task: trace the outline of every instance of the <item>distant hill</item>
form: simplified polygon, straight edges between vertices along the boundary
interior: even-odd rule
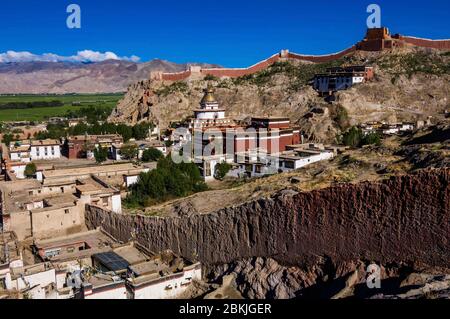
[[[107,60],[102,62],[92,63],[54,62],[30,62],[0,63],[0,94],[22,94],[26,93],[39,94],[54,93],[58,94],[71,93],[107,93],[122,92],[126,91],[129,85],[138,81],[148,79],[150,71],[177,72],[184,71],[190,65],[198,65],[204,67],[218,67],[220,66],[201,63],[197,63],[179,64],[159,59],[155,59],[148,62],[142,63],[137,63],[128,61],[114,60]]]

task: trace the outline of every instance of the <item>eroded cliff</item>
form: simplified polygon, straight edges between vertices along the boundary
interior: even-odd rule
[[[196,215],[184,218],[163,218],[112,214],[94,207],[87,207],[86,220],[89,227],[101,227],[121,241],[134,239],[152,251],[169,249],[188,258],[196,258],[206,265],[223,264],[255,257],[269,257],[286,266],[308,267],[316,264],[325,257],[336,263],[360,260],[376,261],[382,264],[403,263],[443,267],[450,266],[450,169],[423,170],[415,174],[395,177],[378,183],[343,184],[307,193],[302,193],[286,190],[269,197],[203,215]]]

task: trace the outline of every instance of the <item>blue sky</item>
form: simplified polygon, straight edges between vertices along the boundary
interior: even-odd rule
[[[450,0],[409,1],[375,0],[351,0],[341,1],[331,0],[311,1],[289,0],[226,0],[222,1],[210,0],[175,1],[129,0],[125,1],[115,0],[2,0],[0,4],[0,53],[8,51],[27,51],[37,54],[52,53],[64,56],[71,56],[82,50],[111,51],[122,57],[139,56],[142,61],[159,58],[177,62],[188,62],[199,61],[237,67],[248,66],[285,48],[297,53],[322,54],[339,51],[348,47],[363,37],[366,29],[366,6],[374,2],[382,7],[382,24],[389,27],[393,33],[438,39],[450,37]],[[82,12],[82,26],[81,30],[67,29],[66,24],[66,7],[72,3],[80,4]]]

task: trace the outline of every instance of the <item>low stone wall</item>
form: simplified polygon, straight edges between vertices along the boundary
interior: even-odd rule
[[[417,38],[413,37],[403,36],[399,36],[399,39],[406,42],[406,43],[421,47],[428,48],[432,48],[442,50],[450,50],[450,40],[434,40]]]
[[[294,53],[290,53],[289,52],[288,57],[292,59],[295,59],[317,63],[323,63],[332,61],[336,60],[356,51],[356,47],[352,45],[352,47],[337,53],[333,54],[319,56],[311,55],[302,55]]]
[[[337,262],[360,260],[376,261],[383,264],[404,262],[446,267],[450,266],[450,169],[423,171],[416,174],[397,177],[378,183],[345,184],[307,193],[284,191],[272,197],[221,210],[207,215],[197,215],[187,218],[162,218],[113,214],[89,205],[86,214],[87,225],[92,228],[101,226],[115,237],[125,242],[134,236],[139,243],[154,252],[169,249],[187,258],[197,258],[205,264],[223,264],[254,257],[271,257],[285,264],[304,266],[315,264],[319,257],[327,257]]]

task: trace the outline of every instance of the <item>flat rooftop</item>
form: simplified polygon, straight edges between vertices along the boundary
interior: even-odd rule
[[[117,244],[111,237],[99,230],[90,231],[67,236],[44,240],[36,240],[35,247],[38,249],[39,255],[42,259],[54,262],[71,260],[79,258],[87,258],[93,256],[91,255],[112,251],[113,246]],[[58,254],[52,257],[46,257],[45,253],[50,250],[59,250]]]
[[[27,211],[27,205],[32,203],[43,202],[44,208],[36,209],[31,209],[31,211],[36,212],[53,210],[57,208],[72,206],[74,206],[77,199],[73,194],[53,194],[49,193],[45,194],[30,195],[30,192],[41,189],[41,186],[39,182],[30,180],[26,182],[18,181],[12,182],[8,182],[8,185],[0,185],[0,189],[2,192],[2,200],[3,208],[5,213],[11,213]]]
[[[83,194],[94,195],[113,194],[117,192],[117,190],[113,188],[104,182],[99,182],[102,180],[97,180],[93,178],[85,178],[87,179],[78,180],[77,183],[76,189],[79,193]]]
[[[115,249],[114,248],[114,252],[125,260],[131,265],[135,265],[146,261],[150,258],[148,256],[132,245],[126,245],[128,246],[119,247]]]
[[[78,176],[94,174],[97,175],[112,173],[116,173],[125,174],[130,171],[133,171],[141,169],[145,169],[145,166],[134,165],[133,163],[123,163],[119,164],[96,165],[84,167],[70,168],[57,169],[49,170],[44,170],[43,173],[44,178],[54,178],[63,177]]]
[[[3,212],[6,213],[10,213],[19,211],[23,211],[23,206],[31,201],[31,197],[29,192],[33,190],[40,189],[42,185],[36,180],[16,180],[18,181],[4,182],[0,182],[0,189],[2,198]]]

